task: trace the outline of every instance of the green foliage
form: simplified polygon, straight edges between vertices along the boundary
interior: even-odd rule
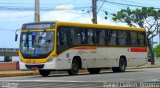
[[[157,45],[154,49],[155,54],[156,52],[156,57],[160,57],[160,45]],[[149,53],[151,52],[148,52],[148,56],[149,58],[151,54]]]
[[[160,10],[156,10],[152,7],[148,8],[144,7],[140,9],[139,8],[132,10],[128,7],[127,9],[122,9],[115,14],[111,15],[114,17],[112,19],[115,21],[125,22],[126,23],[130,26],[133,27],[134,25],[134,27],[138,26],[142,28],[145,28],[145,26],[144,26],[146,22],[147,19],[152,19],[156,21],[159,19],[160,19]]]
[[[160,45],[157,45],[154,49],[154,50],[156,53],[157,57],[160,57]]]

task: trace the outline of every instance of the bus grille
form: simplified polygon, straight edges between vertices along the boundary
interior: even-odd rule
[[[45,66],[42,64],[40,65],[24,65],[27,67],[25,68],[32,69],[34,68],[41,69]]]

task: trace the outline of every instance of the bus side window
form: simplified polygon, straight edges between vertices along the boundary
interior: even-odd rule
[[[64,45],[65,41],[65,37],[66,37],[64,32],[62,31],[60,32],[59,33],[60,45],[60,46]]]
[[[88,30],[86,29],[82,29],[81,34],[81,43],[85,45],[89,44],[88,43]]]
[[[115,46],[116,45],[117,35],[116,31],[114,30],[109,30],[108,33],[108,44],[112,46]]]
[[[141,32],[139,32],[138,35],[138,46],[145,46],[145,33]]]
[[[59,47],[60,43],[59,34],[59,30],[57,33],[57,47]]]
[[[137,32],[130,32],[130,34],[131,46],[137,46]]]
[[[80,45],[81,43],[81,35],[80,28],[79,28],[74,27],[70,29],[71,34],[71,38],[70,38],[72,46],[73,45]]]
[[[99,45],[100,33],[100,31],[96,29],[95,29],[94,33],[95,31],[95,44],[98,45]]]
[[[127,44],[127,32],[125,31],[118,31],[118,45],[122,46],[126,46]]]
[[[131,35],[130,37],[130,31],[127,31],[127,41],[126,45],[129,46],[131,45],[131,37],[130,39]]]
[[[88,32],[88,43],[89,45],[93,45],[95,42],[94,43],[95,39],[93,32],[93,29],[89,29]]]
[[[100,30],[99,35],[100,35],[99,42],[100,45],[105,45],[105,30],[101,29],[103,30]]]
[[[67,32],[69,32],[65,29],[67,28],[60,28],[58,34],[59,39],[58,37],[59,41],[59,42],[57,46],[58,46],[58,49],[59,53],[67,49],[69,44],[68,43],[68,37],[66,36],[68,36]]]
[[[105,32],[106,38],[106,42],[105,40],[106,43],[104,44],[109,45],[109,31],[110,30],[106,29],[106,34]]]

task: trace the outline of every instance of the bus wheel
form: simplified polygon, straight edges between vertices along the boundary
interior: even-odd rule
[[[79,71],[79,66],[80,66],[78,61],[74,59],[73,59],[71,68],[72,69],[68,70],[69,75],[77,75]]]
[[[44,77],[47,77],[50,73],[50,71],[48,70],[39,70],[40,75]]]
[[[126,68],[126,60],[124,58],[120,58],[119,65],[119,67],[112,67],[113,72],[124,72]]]
[[[90,74],[96,74],[100,73],[101,69],[102,68],[89,68],[88,71]]]

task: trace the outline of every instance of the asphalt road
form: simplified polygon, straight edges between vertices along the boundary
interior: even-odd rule
[[[51,75],[48,77],[41,77],[40,75],[32,76],[28,76],[10,77],[1,77],[0,80],[0,87],[5,88],[10,88],[12,85],[12,88],[26,88],[30,87],[35,88],[105,88],[103,87],[110,88],[108,85],[109,84],[115,84],[114,86],[117,85],[122,84],[126,85],[130,84],[132,88],[134,86],[140,85],[140,83],[160,83],[160,72],[160,68],[149,68],[147,69],[130,69],[125,72],[121,73],[114,73],[110,71],[101,72],[100,74],[96,74],[92,75],[87,72],[83,73],[80,73],[79,75],[71,76],[67,75],[69,74],[55,74]],[[156,85],[159,86],[158,88],[160,88],[160,85],[160,84]],[[113,87],[113,85],[109,85],[111,86]]]

